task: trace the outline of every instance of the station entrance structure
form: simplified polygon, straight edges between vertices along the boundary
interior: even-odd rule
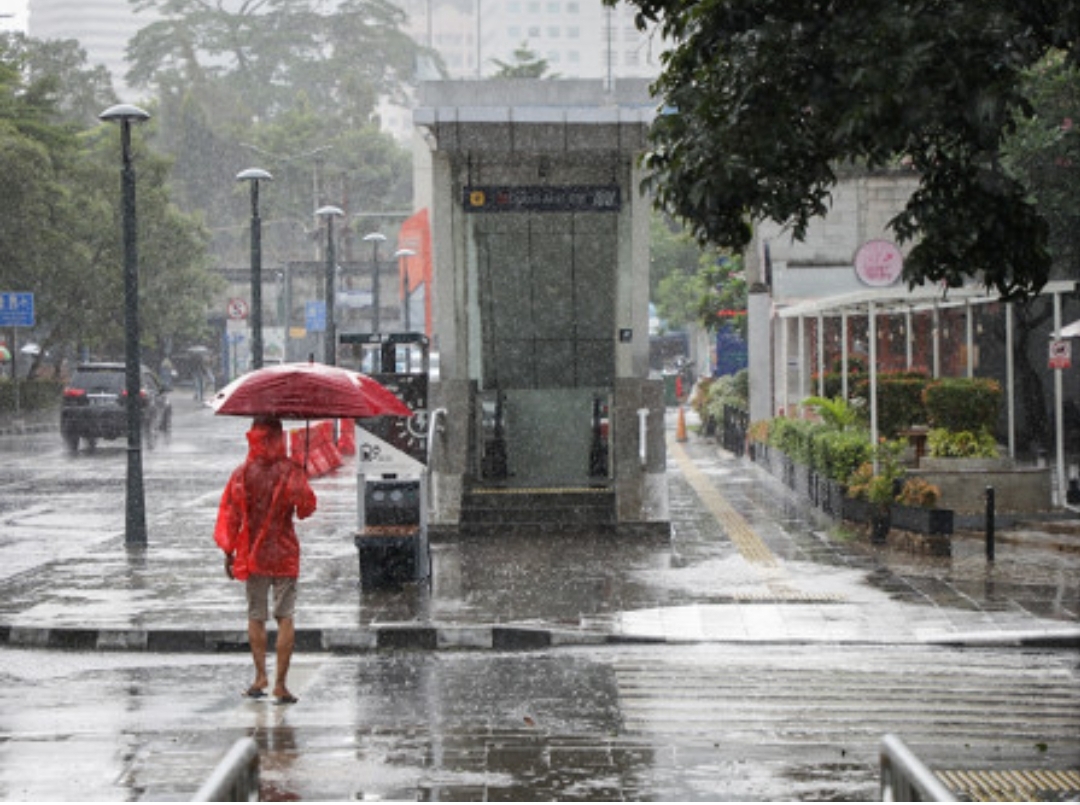
[[[662,382],[648,378],[649,200],[641,194],[637,164],[655,108],[644,81],[619,82],[507,79],[423,83],[413,121],[419,134],[416,189],[421,205],[430,207],[434,261],[434,340],[440,356],[440,375],[432,399],[447,412],[431,454],[432,527],[459,528],[468,520],[470,501],[494,494],[593,492],[611,500],[609,524],[619,530],[664,531],[669,528]],[[565,518],[579,518],[582,508],[567,507]]]

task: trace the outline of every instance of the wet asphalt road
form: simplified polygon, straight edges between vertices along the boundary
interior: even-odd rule
[[[815,519],[770,480],[697,439],[671,452],[672,541],[458,540],[434,546],[433,586],[380,593],[360,591],[354,546],[355,493],[347,473],[317,481],[321,511],[306,529],[299,625],[363,630],[384,624],[533,625],[578,633],[667,640],[662,644],[564,647],[532,651],[373,651],[347,655],[311,650],[298,655],[291,680],[301,704],[284,708],[239,698],[251,672],[245,654],[58,651],[7,644],[0,648],[0,795],[7,800],[185,800],[235,739],[252,734],[260,746],[264,799],[527,800],[866,800],[877,796],[877,742],[886,731],[898,733],[936,768],[1080,768],[1080,675],[1072,649],[1019,648],[1002,637],[1077,625],[1077,554],[1004,542],[990,568],[976,539],[956,539],[951,560],[883,551]],[[122,548],[124,446],[104,443],[94,455],[64,456],[57,434],[0,439],[0,626],[131,628],[242,627],[238,589],[223,582],[210,534],[221,484],[242,455],[244,420],[216,419],[178,400],[176,435],[145,455],[151,545],[136,554]]]
[[[90,654],[5,650],[0,792],[5,800],[178,800],[187,798],[235,739],[252,734],[260,747],[263,799],[452,801],[621,800],[671,801],[872,800],[877,796],[877,742],[885,731],[899,734],[937,768],[1076,768],[1080,703],[1075,662],[1058,652],[869,647],[713,646],[588,648],[528,653],[402,653],[347,657],[308,654],[298,660],[292,685],[302,701],[291,708],[242,700],[238,694],[248,666],[237,656]]]

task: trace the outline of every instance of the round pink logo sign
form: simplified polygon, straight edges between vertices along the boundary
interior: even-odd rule
[[[897,246],[887,240],[872,240],[865,243],[856,254],[854,262],[856,275],[861,282],[872,287],[883,287],[892,285],[898,282],[902,276],[903,258]]]

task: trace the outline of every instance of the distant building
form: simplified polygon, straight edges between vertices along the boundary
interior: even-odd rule
[[[659,37],[638,31],[634,23],[634,8],[623,5],[613,8],[594,0],[402,0],[400,5],[409,17],[408,31],[415,41],[438,51],[452,78],[487,78],[499,71],[498,62],[512,64],[514,51],[523,46],[548,62],[549,72],[564,78],[653,78],[659,73]]]
[[[639,32],[634,23],[634,9],[626,5],[611,8],[596,0],[400,0],[398,4],[407,15],[406,32],[419,44],[437,51],[451,78],[489,78],[500,70],[498,62],[514,64],[514,50],[524,47],[548,62],[548,75],[574,79],[601,79],[610,83],[619,78],[655,78],[660,72],[661,41],[658,33]],[[128,0],[29,0],[28,35],[40,39],[77,39],[93,65],[103,64],[112,74],[114,87],[123,102],[139,102],[123,81],[128,68],[125,58],[126,47],[135,33],[158,18],[154,12],[135,13]],[[405,141],[412,136],[411,111],[382,102],[379,111],[382,128]],[[430,64],[417,64],[419,79],[438,78]]]
[[[77,39],[86,52],[91,65],[104,65],[112,75],[114,88],[123,102],[136,102],[141,99],[134,96],[123,80],[128,68],[124,55],[129,41],[140,29],[157,18],[152,12],[135,13],[128,0],[29,0],[27,33],[31,37],[44,40],[61,39]]]

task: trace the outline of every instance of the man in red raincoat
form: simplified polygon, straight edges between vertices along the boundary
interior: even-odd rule
[[[293,523],[293,514],[304,520],[316,510],[316,498],[302,469],[287,457],[285,440],[280,419],[257,418],[248,432],[249,451],[246,461],[232,473],[223,494],[214,533],[215,541],[225,554],[225,572],[231,578],[246,582],[249,640],[256,672],[255,681],[244,694],[255,699],[265,696],[269,681],[266,670],[268,595],[273,594],[273,614],[278,624],[274,694],[277,703],[293,703],[297,700],[288,690],[286,680],[295,640],[294,617],[300,549]]]

